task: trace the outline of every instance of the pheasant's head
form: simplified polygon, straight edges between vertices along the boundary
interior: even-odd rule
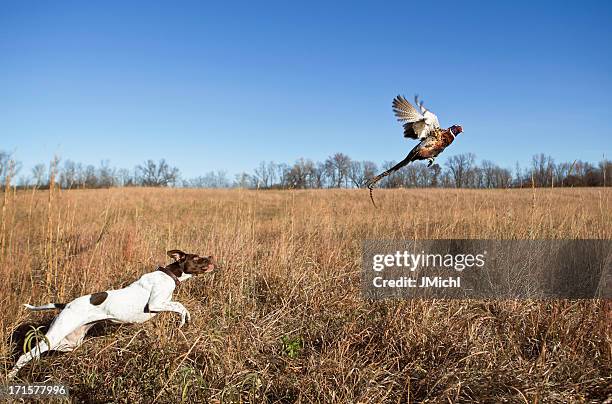
[[[451,129],[453,134],[456,135],[463,132],[462,126],[458,125],[454,125],[449,129]]]

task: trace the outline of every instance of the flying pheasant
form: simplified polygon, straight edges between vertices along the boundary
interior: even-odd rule
[[[429,160],[428,167],[432,165],[436,157],[448,146],[453,142],[456,136],[463,131],[462,127],[458,125],[454,125],[447,129],[441,129],[437,116],[425,108],[422,101],[419,102],[418,96],[415,96],[415,103],[418,108],[418,110],[413,107],[403,96],[398,96],[392,101],[393,110],[399,122],[403,122],[404,133],[404,137],[421,140],[419,144],[415,146],[405,158],[397,164],[384,172],[369,180],[366,184],[370,191],[370,196],[373,204],[375,205],[372,192],[375,184],[383,178],[398,170],[413,161],[420,160]]]

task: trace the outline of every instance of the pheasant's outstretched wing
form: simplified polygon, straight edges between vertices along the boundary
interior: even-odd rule
[[[427,137],[432,128],[439,127],[437,119],[434,114],[427,110],[419,103],[417,97],[417,106],[422,110],[420,112],[402,96],[398,95],[392,102],[393,110],[399,122],[403,122],[404,132],[404,137],[422,140]]]
[[[419,108],[422,115],[424,116],[425,122],[430,131],[433,129],[440,128],[440,125],[437,116],[425,107],[424,106],[423,101],[419,101],[418,95],[415,95],[415,103]]]
[[[398,121],[412,123],[420,121],[424,119],[423,115],[419,112],[403,97],[403,96],[399,95],[394,98],[392,103],[393,109]]]

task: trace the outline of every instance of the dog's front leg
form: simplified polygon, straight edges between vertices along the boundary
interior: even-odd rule
[[[177,313],[181,315],[181,320],[180,327],[184,325],[186,321],[190,321],[190,315],[187,309],[182,304],[171,300],[174,288],[170,289],[160,288],[152,289],[148,303],[149,312],[163,312],[165,311]]]
[[[187,322],[191,321],[190,313],[188,311],[182,304],[177,302],[168,301],[154,304],[149,303],[149,310],[152,312],[173,312],[177,313],[181,315],[181,322],[179,328],[183,326]]]
[[[179,328],[183,326],[186,322],[191,322],[191,317],[189,312],[181,303],[177,302],[168,302],[168,304],[172,305],[174,311],[180,314],[181,316],[181,322],[179,326]]]

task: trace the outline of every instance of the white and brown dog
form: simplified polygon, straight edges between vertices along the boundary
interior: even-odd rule
[[[167,252],[174,262],[153,272],[145,274],[136,281],[122,289],[105,291],[79,297],[66,304],[51,303],[41,306],[24,305],[29,309],[36,311],[54,309],[63,309],[51,324],[44,339],[34,348],[20,357],[8,375],[8,379],[14,378],[22,367],[33,359],[40,357],[41,353],[51,350],[68,352],[75,349],[82,343],[86,333],[95,323],[105,320],[120,323],[142,323],[154,317],[158,312],[175,312],[181,315],[180,327],[190,320],[190,314],[182,304],[171,300],[173,292],[179,283],[199,274],[210,272],[217,267],[213,256],[201,257],[196,254],[187,254],[179,250],[172,250]]]

